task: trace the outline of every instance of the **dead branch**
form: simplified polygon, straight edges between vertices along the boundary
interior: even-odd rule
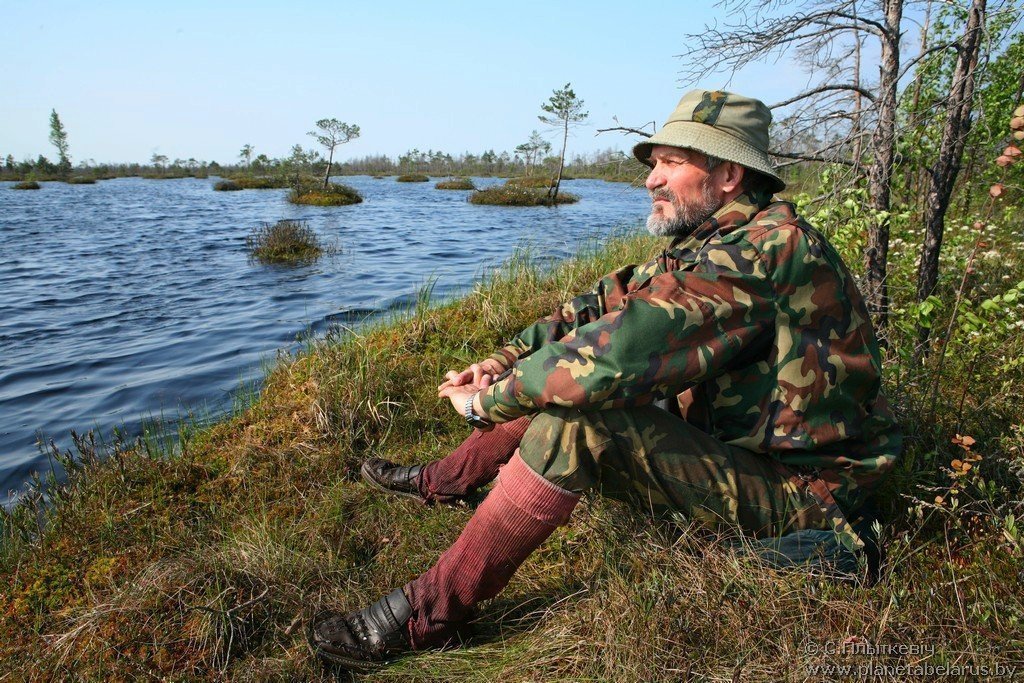
[[[770,105],[769,108],[774,109],[783,107],[819,94],[831,91],[844,91],[857,93],[869,100],[874,102],[876,98],[874,94],[868,90],[855,84],[839,84],[835,85],[824,85],[801,93],[786,100]]]

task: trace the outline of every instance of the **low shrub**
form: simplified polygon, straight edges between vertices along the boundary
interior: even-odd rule
[[[425,182],[429,181],[429,176],[423,174],[413,173],[408,174],[404,174],[400,175],[396,178],[397,182]]]
[[[41,187],[38,182],[34,181],[23,181],[14,185],[11,189],[20,190],[39,190]]]
[[[314,260],[321,256],[325,250],[319,238],[305,221],[281,220],[274,224],[265,224],[261,227],[253,228],[246,240],[246,244],[252,259],[265,263],[300,263]]]
[[[438,182],[435,186],[436,189],[445,190],[474,190],[476,189],[472,181],[468,178],[454,178],[447,180]]]
[[[326,189],[321,186],[301,186],[290,193],[289,198],[290,203],[320,206],[339,206],[357,204],[362,202],[364,198],[353,188],[345,185],[330,183]]]
[[[67,184],[79,185],[94,184],[96,183],[96,179],[93,177],[72,177],[67,180]]]
[[[564,204],[575,203],[579,201],[579,196],[567,193],[559,193],[553,203],[546,190],[541,190],[506,184],[474,192],[469,198],[469,203],[482,205],[521,206],[549,206],[555,204]]]
[[[243,189],[238,183],[232,180],[222,180],[214,184],[213,189],[215,191],[239,191]]]

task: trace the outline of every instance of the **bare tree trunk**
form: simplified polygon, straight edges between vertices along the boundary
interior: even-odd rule
[[[958,48],[958,56],[946,104],[947,116],[943,130],[938,158],[931,171],[925,211],[925,238],[921,256],[918,276],[917,299],[922,302],[933,293],[938,278],[939,260],[944,229],[944,220],[958,175],[967,138],[970,129],[976,70],[986,10],[986,0],[973,0],[969,11],[964,35]],[[928,341],[929,329],[922,327],[918,331],[919,341],[923,344]]]
[[[891,184],[895,146],[898,77],[900,61],[899,48],[903,0],[882,0],[885,16],[885,28],[881,36],[881,52],[880,75],[877,102],[878,121],[872,142],[873,160],[868,172],[871,206],[877,217],[869,230],[864,260],[866,275],[866,304],[880,331],[886,326],[888,314],[888,294],[886,278],[889,237],[889,219]]]
[[[561,152],[558,170],[555,184],[551,191],[550,198],[551,205],[554,205],[557,201],[557,197],[563,170],[565,151],[567,146],[568,124],[568,119],[566,119],[564,124],[563,145]]]
[[[861,173],[862,139],[860,135],[861,129],[862,101],[862,95],[860,91],[861,83],[861,36],[859,30],[853,30],[854,46],[853,84],[858,89],[854,91],[854,109],[853,128],[854,144],[852,154],[855,177],[859,180]],[[852,7],[855,18],[857,14],[856,3]]]
[[[920,63],[916,69],[911,110],[911,126],[913,131],[914,147],[919,144],[921,135],[921,122],[912,118],[918,116],[922,85],[924,64]],[[927,169],[922,166],[914,165],[906,171],[906,187],[911,193],[911,197],[922,197],[927,175]],[[919,59],[927,52],[932,8],[932,0],[928,0],[921,34]],[[922,205],[919,210],[925,210]]]
[[[932,8],[932,0],[928,0],[926,7],[926,11],[921,34],[920,50],[919,55],[924,55],[928,48],[928,32],[930,29],[930,19]],[[923,74],[919,67],[915,75],[914,92],[912,99],[912,111],[916,113],[920,100]]]
[[[324,178],[323,189],[327,190],[329,182],[330,173],[332,165],[333,159],[333,148],[330,148],[329,159]]]

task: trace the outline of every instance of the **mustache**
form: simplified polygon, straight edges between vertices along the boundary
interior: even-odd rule
[[[658,188],[648,192],[652,201],[662,199],[671,202],[675,199],[670,190],[666,188]]]

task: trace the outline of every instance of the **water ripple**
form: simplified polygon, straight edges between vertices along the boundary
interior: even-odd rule
[[[558,259],[573,252],[579,243],[639,220],[648,208],[645,191],[597,181],[571,181],[567,188],[583,198],[579,204],[547,209],[480,207],[466,203],[466,193],[436,191],[432,183],[412,184],[358,177],[343,179],[364,194],[364,203],[347,208],[300,207],[287,204],[284,190],[213,193],[215,179],[152,181],[135,178],[110,180],[86,187],[45,182],[39,192],[14,192],[0,182],[0,444],[0,493],[21,486],[31,470],[49,467],[35,445],[39,433],[67,448],[71,430],[124,428],[128,434],[138,433],[145,416],[182,416],[192,410],[215,413],[227,407],[240,383],[257,379],[278,348],[293,346],[301,335],[350,326],[416,303],[419,289],[431,282],[434,297],[455,296],[522,244]],[[299,267],[263,266],[248,261],[244,243],[251,228],[286,218],[305,220],[325,240],[340,247],[342,253]],[[498,179],[475,179],[478,188],[498,183]]]

